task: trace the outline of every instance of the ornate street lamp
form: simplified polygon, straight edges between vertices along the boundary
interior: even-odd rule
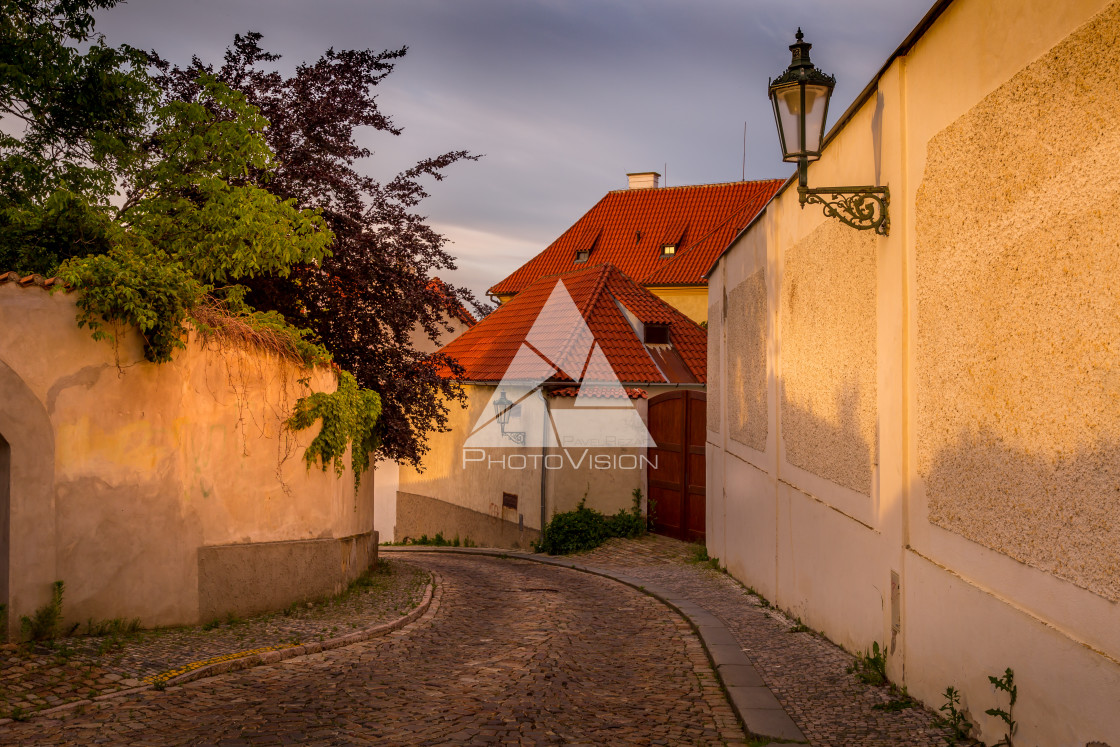
[[[500,398],[493,403],[496,414],[496,418],[500,426],[502,435],[517,444],[525,444],[525,432],[506,432],[506,426],[509,421],[514,403],[507,398],[505,390],[501,390]]]
[[[798,163],[800,205],[815,203],[823,205],[826,215],[837,218],[846,224],[860,230],[874,229],[880,236],[889,233],[889,189],[870,186],[809,188],[807,182],[807,163],[820,159],[829,101],[836,79],[815,68],[809,57],[810,44],[803,41],[803,34],[799,28],[796,35],[796,42],[788,48],[792,51],[792,62],[783,74],[769,83],[769,91],[785,161]]]

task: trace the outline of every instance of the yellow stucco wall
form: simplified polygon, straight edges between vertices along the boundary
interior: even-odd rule
[[[877,405],[876,380],[877,367],[876,338],[877,326],[876,237],[870,232],[852,230],[835,220],[822,224],[785,251],[782,281],[781,318],[782,351],[781,412],[786,459],[792,464],[845,487],[870,496],[872,464],[876,439]],[[760,392],[758,383],[748,382],[747,387]],[[752,346],[756,352],[761,346],[756,341]],[[756,325],[761,330],[762,315]]]
[[[707,322],[708,317],[708,295],[706,286],[671,286],[655,287],[651,286],[646,289],[697,323]]]
[[[340,539],[373,530],[372,479],[356,495],[351,475],[307,470],[301,456],[317,428],[294,434],[281,427],[297,398],[313,389],[331,391],[337,383],[328,370],[307,371],[278,358],[192,338],[169,364],[144,362],[138,333],[118,329],[118,345],[92,340],[88,330],[77,328],[75,296],[7,283],[0,287],[0,431],[11,446],[10,614],[28,614],[48,598],[51,581],[66,582],[65,613],[72,620],[139,617],[144,625],[191,623],[199,621],[199,548],[282,541]]]
[[[1112,218],[1120,207],[1118,107],[1120,4],[1114,0],[954,0],[913,45],[890,63],[808,172],[809,187],[868,183],[890,186],[890,235],[859,233],[799,202],[795,183],[778,195],[727,252],[708,277],[713,308],[764,268],[768,292],[757,328],[765,331],[767,435],[763,451],[746,447],[724,430],[708,430],[709,549],[736,577],[853,651],[883,646],[891,679],[936,708],[947,685],[957,687],[982,741],[1001,739],[1002,723],[984,712],[993,706],[990,676],[1012,667],[1019,688],[1017,744],[1114,743],[1120,728],[1114,693],[1120,692],[1120,489],[1120,229]],[[710,365],[721,370],[719,408],[728,423],[736,394],[759,389],[752,376],[734,372],[736,358],[758,358],[757,344],[736,334],[733,314],[708,332],[723,343]]]
[[[993,91],[929,142],[927,161],[916,205],[918,468],[928,487],[930,518],[937,525],[1120,602],[1120,281],[1120,243],[1115,220],[1120,211],[1120,45],[1101,41],[1120,38],[1120,6],[1113,6]]]
[[[765,451],[768,429],[767,375],[767,293],[765,268],[761,268],[731,290],[728,296],[728,310],[726,324],[728,339],[728,378],[737,384],[728,394],[729,437],[733,440],[758,451]]]

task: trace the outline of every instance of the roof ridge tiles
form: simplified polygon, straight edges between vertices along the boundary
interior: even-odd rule
[[[743,184],[761,184],[772,181],[777,181],[784,182],[786,179],[769,178],[764,179],[738,180],[723,182],[685,185],[661,186],[654,188],[637,189],[629,188],[621,188],[608,191],[608,194],[622,193],[659,192],[670,190],[731,186]]]
[[[33,286],[32,285],[48,289],[52,288],[56,286],[65,287],[61,278],[54,276],[46,277],[40,274],[36,273],[28,275],[22,275],[14,271],[9,271],[5,272],[0,272],[0,284],[9,282],[13,282],[23,287]]]

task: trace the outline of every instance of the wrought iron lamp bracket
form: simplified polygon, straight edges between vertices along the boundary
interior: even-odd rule
[[[798,189],[799,197],[802,208],[807,204],[822,204],[825,215],[838,219],[847,225],[858,230],[873,230],[878,234],[884,236],[888,235],[890,226],[889,213],[889,188],[873,186],[809,188],[801,184]]]
[[[526,440],[526,432],[506,431],[504,426],[502,426],[502,435],[508,439],[519,445],[524,445]]]

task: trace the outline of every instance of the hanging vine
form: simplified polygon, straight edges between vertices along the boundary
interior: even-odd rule
[[[297,401],[293,414],[287,421],[287,426],[294,431],[310,427],[318,420],[322,420],[322,428],[305,451],[304,457],[309,469],[318,462],[324,472],[332,462],[337,475],[341,475],[344,470],[343,458],[348,446],[351,450],[351,467],[354,477],[356,490],[360,485],[361,475],[369,468],[370,454],[379,445],[375,429],[381,410],[381,399],[375,391],[360,388],[352,375],[345,371],[338,371],[339,385],[334,393],[316,392]]]

